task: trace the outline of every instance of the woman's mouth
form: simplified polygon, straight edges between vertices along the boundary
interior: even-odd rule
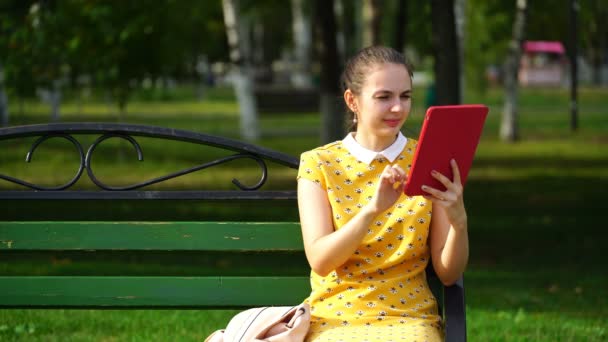
[[[399,125],[401,120],[397,119],[385,119],[384,121],[387,125],[391,127],[395,127]]]

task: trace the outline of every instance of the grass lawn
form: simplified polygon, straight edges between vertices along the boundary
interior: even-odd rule
[[[467,103],[487,103],[491,109],[465,193],[465,199],[468,211],[471,251],[469,267],[465,275],[469,341],[608,341],[608,277],[603,249],[608,236],[605,226],[608,216],[605,194],[608,184],[608,89],[580,89],[579,130],[570,132],[568,91],[555,89],[521,89],[520,116],[521,142],[506,145],[497,139],[501,108],[500,90],[490,89],[484,97],[469,95]],[[224,326],[235,311],[163,310],[0,310],[0,341],[201,341],[209,332]],[[211,91],[205,101],[182,99],[178,101],[136,101],[129,106],[126,117],[131,122],[186,129],[238,138],[237,104],[223,91]],[[178,144],[156,144],[152,141],[142,144],[147,160],[136,166],[132,152],[125,144],[107,142],[107,153],[99,151],[99,175],[113,184],[132,183],[194,165],[206,152],[195,146],[186,148]],[[74,170],[75,156],[57,151],[71,151],[68,143],[50,141],[42,146],[31,165],[22,162],[27,147],[0,141],[0,173],[51,185],[67,181]],[[258,144],[294,155],[318,145],[318,113],[262,115],[261,124],[264,134]],[[64,121],[116,121],[116,115],[105,104],[73,102],[62,107]],[[22,114],[16,109],[12,110],[14,124],[41,123],[47,119],[48,107],[25,101]],[[194,189],[217,183],[230,185],[230,180],[200,173],[161,186]],[[173,212],[186,218],[200,217],[207,213],[204,208],[168,207],[160,214],[156,208],[145,214],[151,218]],[[295,171],[277,171],[268,187],[282,189],[295,187]],[[38,269],[34,265],[8,261],[0,255],[0,274],[14,274]],[[31,209],[15,203],[0,203],[3,207],[2,219],[12,219],[31,214]],[[416,137],[424,109],[417,103],[405,131]],[[73,209],[60,214],[63,204],[56,207],[36,210],[40,217],[78,216]],[[239,177],[246,179],[258,179],[248,171],[248,165],[227,165],[228,174],[243,170]],[[132,208],[117,204],[108,215],[128,213]],[[13,187],[2,181],[0,188]],[[293,218],[297,213],[293,210],[286,214]]]

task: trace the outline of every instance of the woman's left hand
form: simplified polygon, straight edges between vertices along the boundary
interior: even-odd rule
[[[455,180],[452,181],[447,177],[436,171],[432,171],[432,176],[440,182],[447,188],[444,192],[426,185],[422,185],[422,190],[430,195],[423,196],[427,199],[432,201],[434,205],[438,206],[444,209],[450,222],[455,229],[466,229],[467,225],[467,218],[463,198],[463,187],[461,181],[460,173],[456,162],[453,158],[450,162]]]

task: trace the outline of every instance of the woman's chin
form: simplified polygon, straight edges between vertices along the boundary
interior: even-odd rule
[[[386,126],[381,129],[378,131],[378,135],[383,136],[394,136],[399,133],[400,129],[401,129],[401,125],[398,125],[393,127],[389,126]]]

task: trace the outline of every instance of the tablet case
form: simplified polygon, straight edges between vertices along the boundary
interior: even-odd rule
[[[441,183],[431,176],[431,171],[435,170],[453,180],[453,175],[450,160],[455,159],[458,165],[461,177],[461,182],[464,187],[483,128],[488,111],[488,107],[481,105],[454,105],[450,106],[431,106],[427,111],[404,190],[405,194],[409,196],[426,195],[421,189],[421,185],[426,185],[443,191],[447,190]]]

